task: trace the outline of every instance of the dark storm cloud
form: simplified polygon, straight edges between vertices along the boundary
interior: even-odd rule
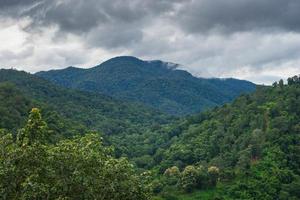
[[[178,0],[174,1],[168,0],[153,1],[133,0],[116,0],[112,1],[102,0],[66,0],[62,1],[58,0],[27,0],[23,1],[13,0],[13,3],[9,3],[5,1],[5,5],[10,4],[10,11],[13,7],[18,8],[20,14],[16,15],[9,13],[10,17],[29,17],[32,19],[32,23],[27,28],[28,30],[33,31],[42,27],[53,25],[58,27],[60,32],[71,33],[80,35],[91,34],[91,41],[95,42],[95,44],[102,44],[105,46],[115,45],[117,46],[126,45],[132,41],[139,41],[142,37],[142,28],[148,24],[153,18],[172,10],[173,6]],[[29,7],[34,6],[29,9],[25,10],[24,7]],[[101,39],[100,41],[95,41],[96,38]],[[113,31],[109,35],[108,31]],[[105,41],[106,37],[110,37]]]
[[[145,26],[147,22],[172,12],[169,18],[170,22],[178,25],[187,32],[192,33],[206,33],[211,31],[215,31],[231,33],[243,31],[248,31],[270,29],[293,31],[300,31],[300,0],[174,0],[116,0],[112,1],[104,0],[7,0],[1,0],[0,5],[3,10],[8,7],[17,7],[21,10],[24,6],[28,7],[37,4],[35,7],[22,12],[22,16],[30,16],[33,20],[32,26],[41,26],[56,25],[63,31],[79,34],[85,33],[98,26],[105,26],[113,23],[117,26],[123,27],[128,24],[134,23],[136,28],[141,28]],[[175,5],[179,9],[174,9]]]
[[[181,7],[177,15],[175,16],[180,25],[185,31],[195,33],[219,32],[226,33],[230,33],[248,31],[264,30],[273,31],[272,30],[300,31],[300,0],[193,0],[186,3]]]
[[[43,5],[39,6],[44,10],[42,15],[36,16],[35,20],[45,24],[55,24],[59,25],[60,29],[64,31],[73,31],[88,32],[89,30],[94,28],[98,25],[103,26],[108,25],[109,27],[112,22],[116,26],[121,25],[134,23],[139,28],[149,16],[157,14],[166,10],[170,6],[172,5],[171,1],[152,1],[130,0],[116,0],[112,1],[102,0],[66,0],[61,2],[56,1],[56,4],[52,2],[50,4],[48,1]],[[40,8],[36,8],[37,12]],[[32,15],[32,12],[27,14]],[[140,24],[135,23],[139,21]]]
[[[86,42],[91,46],[100,46],[104,47],[108,49],[120,47],[124,49],[124,46],[130,47],[129,46],[142,40],[143,36],[143,35],[142,31],[133,25],[132,24],[128,25],[120,24],[113,24],[105,26],[100,26],[92,31],[88,34],[87,33]]]
[[[26,12],[36,5],[44,1],[42,0],[0,0],[0,17],[6,17],[17,18],[21,16],[23,12]]]
[[[22,6],[24,6],[32,4],[41,1],[39,0],[1,0],[0,3],[0,8],[4,9],[5,8],[17,6],[17,7]]]
[[[35,66],[52,64],[61,66],[66,65],[84,64],[90,66],[97,63],[101,60],[114,56],[129,54],[147,59],[159,59],[177,62],[186,66],[191,72],[205,76],[234,76],[268,82],[275,77],[277,73],[285,71],[285,76],[298,72],[300,61],[299,57],[300,47],[300,0],[0,0],[0,36],[9,42],[11,47],[0,46],[0,57],[4,63],[13,64],[25,62],[28,66],[35,65]],[[31,45],[35,47],[35,51],[29,51],[33,55],[25,54],[17,49],[26,47],[30,50]],[[19,40],[10,40],[10,33],[14,33]],[[6,30],[9,25],[15,27]],[[274,74],[268,75],[272,69]],[[245,76],[249,71],[250,75]]]

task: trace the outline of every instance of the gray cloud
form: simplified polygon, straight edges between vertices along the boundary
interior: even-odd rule
[[[86,33],[98,26],[110,26],[111,22],[117,25],[126,25],[134,23],[136,27],[142,29],[150,21],[163,15],[169,16],[170,23],[176,23],[185,31],[189,33],[205,33],[213,31],[232,33],[244,31],[269,30],[275,30],[300,31],[300,0],[213,0],[155,0],[151,1],[141,0],[116,0],[112,1],[102,0],[34,0],[2,0],[0,3],[0,11],[9,9],[18,8],[22,16],[28,16],[33,19],[32,26],[36,27],[40,26],[57,25],[61,31],[76,33]],[[11,17],[21,16],[19,15],[14,15],[10,12]]]
[[[217,32],[230,33],[248,31],[266,30],[269,31],[275,30],[300,31],[300,1],[298,0],[219,0],[192,0],[182,6],[175,17],[178,19],[177,21],[184,30],[188,32],[195,33]]]
[[[33,55],[34,49],[34,47],[30,46],[32,47],[29,47],[17,53],[12,51],[4,50],[6,51],[0,51],[0,60],[7,60],[5,59],[12,60],[17,60],[26,58],[32,55]]]
[[[14,7],[27,6],[38,2],[42,0],[1,0],[0,3],[0,5],[1,9],[5,9],[10,7]]]
[[[158,17],[172,10],[174,5],[180,0],[171,1],[171,0],[152,1],[134,0],[116,0],[112,1],[102,0],[63,0],[25,0],[25,2],[18,0],[13,0],[13,3],[10,3],[10,10],[18,10],[14,13],[10,12],[5,14],[14,18],[29,17],[32,21],[27,28],[26,26],[27,31],[34,31],[47,26],[57,26],[59,32],[76,34],[89,37],[88,41],[92,41],[94,45],[104,46],[110,48],[114,47],[118,48],[123,45],[127,45],[132,42],[139,42],[142,38],[142,30],[152,19],[152,17]]]
[[[131,25],[119,25],[115,24],[115,25],[100,27],[97,28],[87,34],[86,41],[88,45],[93,46],[100,46],[104,47],[108,49],[115,48],[123,48],[128,47],[133,44],[141,41],[143,37],[143,33],[138,29],[135,27]]]
[[[285,77],[299,71],[300,35],[300,0],[294,0],[137,0],[0,0],[0,38],[9,39],[9,31],[20,31],[15,37],[22,37],[20,44],[12,41],[11,47],[0,47],[0,58],[4,64],[11,65],[27,64],[29,71],[41,70],[48,66],[80,65],[85,67],[94,65],[112,56],[131,54],[146,59],[160,59],[183,64],[184,68],[198,76],[213,76],[246,78],[258,82],[269,82],[278,77]],[[18,25],[13,29],[2,32],[9,23]],[[18,36],[23,32],[26,37]],[[17,50],[18,46],[24,50]],[[3,21],[11,21],[2,24]]]

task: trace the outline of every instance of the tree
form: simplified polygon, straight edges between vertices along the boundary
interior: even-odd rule
[[[299,84],[300,82],[300,77],[296,76],[294,76],[289,78],[288,79],[288,85]]]
[[[208,172],[210,183],[212,186],[216,186],[217,181],[219,176],[219,168],[215,166],[212,166],[208,168]]]
[[[197,186],[195,186],[199,189],[202,189],[208,186],[208,173],[207,168],[203,167],[202,165],[198,165],[197,167],[196,165],[197,175]]]
[[[78,137],[71,140],[66,140],[62,141],[55,146],[49,149],[49,152],[53,171],[52,184],[53,195],[59,194],[62,198],[81,199],[93,199],[116,200],[122,199],[127,200],[131,200],[148,199],[147,194],[141,181],[139,176],[136,175],[132,165],[124,158],[118,159],[112,158],[112,149],[103,147],[101,140],[97,134],[89,134],[83,137]]]
[[[166,171],[164,173],[165,176],[180,176],[180,171],[178,167],[177,166],[173,166],[173,167],[166,169]]]
[[[271,85],[275,88],[279,85],[277,84],[279,83],[275,82]]]
[[[252,149],[249,147],[243,150],[239,153],[239,157],[237,165],[240,171],[243,172],[244,172],[250,168],[251,161],[251,157]]]
[[[282,88],[283,88],[284,84],[283,80],[281,78],[279,82],[279,87]]]
[[[166,177],[166,181],[168,185],[176,185],[178,182],[181,174],[179,168],[177,166],[173,166],[173,167],[166,169],[165,173],[164,171],[164,176]]]
[[[0,138],[0,197],[5,200],[18,199],[47,199],[51,200],[58,199],[91,199],[114,200],[148,200],[148,193],[141,176],[137,175],[132,165],[124,158],[117,159],[113,157],[113,148],[102,146],[102,140],[98,134],[88,134],[83,137],[78,136],[74,138],[63,140],[55,144],[49,144],[45,142],[46,124],[42,119],[38,109],[33,109],[30,114],[28,122],[20,132],[17,143],[14,140],[12,134],[6,134],[1,131]]]
[[[256,129],[252,132],[251,137],[249,142],[250,142],[251,153],[252,159],[256,159],[260,157],[262,152],[262,145],[265,139],[265,137],[263,131],[260,129]]]
[[[186,166],[182,173],[180,181],[180,187],[186,192],[192,192],[192,190],[196,187],[197,183],[197,179],[198,175],[197,170],[194,166],[190,165],[188,166]]]
[[[0,196],[7,200],[14,199],[41,199],[47,196],[51,187],[51,179],[49,179],[49,167],[47,151],[46,147],[43,145],[35,145],[21,146],[14,141],[12,134],[7,134],[0,138],[0,150],[1,148],[0,157]]]
[[[29,118],[25,127],[19,131],[17,139],[19,143],[19,144],[24,146],[26,145],[30,145],[37,142],[40,143],[45,143],[47,134],[48,133],[47,126],[46,122],[42,120],[42,117],[39,109],[37,108],[33,108],[30,113]]]

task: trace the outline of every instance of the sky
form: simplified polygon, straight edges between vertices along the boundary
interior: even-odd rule
[[[182,68],[199,77],[231,77],[248,80],[261,84],[269,84],[280,79],[300,74],[300,0],[294,0],[0,0],[0,68],[14,68],[31,72],[75,66],[85,68],[89,68],[115,56],[130,55],[146,60],[161,60],[180,64]]]

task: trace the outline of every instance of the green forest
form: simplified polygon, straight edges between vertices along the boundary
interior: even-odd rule
[[[300,77],[296,76],[290,78],[284,83],[283,79],[270,86],[257,86],[255,91],[242,94],[231,102],[224,103],[195,114],[179,116],[148,106],[143,103],[117,99],[89,91],[81,91],[57,85],[35,75],[15,70],[0,70],[0,198],[5,200],[18,199],[47,199],[51,200],[86,199],[115,200],[191,200],[201,199],[226,200],[234,199],[265,200],[300,200]]]

